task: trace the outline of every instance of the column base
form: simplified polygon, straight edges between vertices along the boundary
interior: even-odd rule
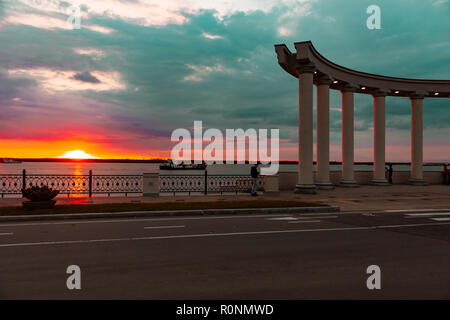
[[[410,179],[408,182],[408,184],[412,185],[421,186],[425,186],[429,184],[424,180],[422,179]]]
[[[374,179],[370,181],[371,186],[372,185],[379,186],[391,186],[391,185],[388,181],[387,179]]]
[[[315,184],[297,184],[295,188],[294,193],[299,194],[315,194],[317,193]]]
[[[341,180],[340,183],[339,187],[356,188],[360,186],[356,183],[356,181],[354,180]]]
[[[317,189],[324,190],[331,190],[335,189],[335,187],[332,183],[328,181],[329,182],[316,182],[315,184],[317,187]]]

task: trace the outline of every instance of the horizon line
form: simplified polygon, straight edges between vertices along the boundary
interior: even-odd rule
[[[148,159],[118,158],[108,158],[86,159],[60,158],[20,158],[4,157],[0,157],[0,160],[7,159],[18,160],[24,162],[47,162],[45,161],[54,162],[148,162],[159,163],[166,162],[172,158],[152,158]],[[433,161],[423,162],[424,165],[441,165],[450,164],[450,160],[446,161]],[[412,163],[409,161],[386,161],[386,164],[397,164],[409,165]],[[298,160],[285,159],[277,161],[280,164],[285,164],[298,163]],[[354,161],[354,164],[372,164],[373,166],[373,161]],[[330,160],[328,164],[342,164],[342,160]],[[247,158],[244,164],[249,164],[250,162]],[[222,160],[222,164],[226,164],[226,159]],[[317,161],[313,161],[313,164],[317,164]],[[195,159],[189,162],[194,163]],[[234,160],[235,164],[238,161]]]

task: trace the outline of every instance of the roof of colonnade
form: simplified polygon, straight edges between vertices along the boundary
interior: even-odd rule
[[[407,96],[420,95],[426,97],[450,97],[450,80],[434,80],[412,79],[389,77],[361,72],[349,69],[336,64],[328,60],[324,57],[316,50],[311,41],[295,43],[296,53],[292,53],[285,44],[275,45],[276,52],[278,57],[278,62],[283,69],[295,77],[298,77],[298,73],[307,70],[314,72],[314,81],[316,84],[325,79],[330,84],[330,88],[340,90],[347,88],[352,89],[356,92],[361,93],[373,94],[378,92],[390,96]]]

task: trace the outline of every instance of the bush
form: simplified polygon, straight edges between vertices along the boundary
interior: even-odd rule
[[[23,196],[31,201],[35,202],[42,201],[49,201],[56,197],[59,193],[59,191],[45,186],[37,187],[39,186],[35,186],[26,189],[22,189],[22,192]]]

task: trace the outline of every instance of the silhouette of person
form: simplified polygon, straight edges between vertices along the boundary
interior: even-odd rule
[[[391,164],[389,164],[388,175],[388,180],[390,184],[393,184],[393,165]]]
[[[255,164],[251,167],[251,170],[252,184],[253,182],[251,194],[253,196],[257,196],[257,191],[258,173],[258,166],[259,165]]]

